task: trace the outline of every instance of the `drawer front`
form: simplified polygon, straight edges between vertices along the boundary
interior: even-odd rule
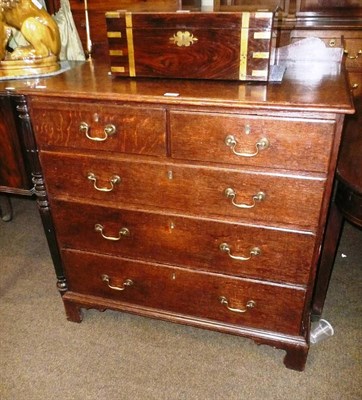
[[[99,206],[92,206],[79,203],[57,201],[52,204],[52,214],[55,224],[58,240],[61,247],[152,261],[171,264],[232,275],[258,278],[278,282],[287,282],[306,285],[309,277],[309,269],[312,259],[315,237],[311,235],[252,227],[239,224],[226,223],[154,213],[115,209]]]
[[[89,156],[42,152],[41,158],[47,189],[50,197],[63,197],[97,201],[113,205],[118,208],[128,205],[147,206],[200,216],[211,216],[217,218],[229,218],[244,221],[297,226],[310,229],[315,228],[318,222],[325,181],[321,180],[290,176],[277,176],[270,174],[185,165],[135,162],[129,160],[117,161]]]
[[[34,100],[31,102],[32,118],[32,123],[37,136],[37,141],[41,148],[49,146],[61,146],[80,149],[110,151],[117,153],[125,153],[158,156],[164,156],[166,152],[166,125],[165,110],[157,109],[103,104],[67,102]]]
[[[171,130],[171,156],[176,159],[195,160],[243,165],[262,166],[270,168],[277,168],[326,172],[328,168],[330,151],[333,139],[334,127],[334,122],[306,121],[293,121],[284,119],[236,116],[224,114],[207,114],[184,112],[171,112],[170,118]]]
[[[344,49],[346,57],[346,65],[347,69],[351,70],[358,69],[362,69],[362,37],[360,38],[348,38],[347,36],[344,40]]]
[[[266,283],[199,272],[173,267],[169,267],[126,260],[113,257],[73,251],[64,251],[62,255],[65,262],[66,275],[70,291],[110,299],[124,303],[133,304],[175,313],[232,324],[239,326],[245,326],[290,334],[300,334],[301,321],[305,297],[305,291],[301,289]],[[227,307],[234,309],[230,311]]]

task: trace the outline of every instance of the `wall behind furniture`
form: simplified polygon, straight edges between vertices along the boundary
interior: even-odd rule
[[[202,0],[202,7],[209,7],[213,6],[213,2],[215,1],[212,0]]]

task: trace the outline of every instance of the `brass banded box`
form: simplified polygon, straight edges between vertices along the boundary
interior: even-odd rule
[[[154,77],[171,78],[267,81],[269,73],[270,53],[273,18],[273,12],[230,12],[211,13],[205,12],[133,13],[124,11],[106,12],[107,32],[111,70],[112,75],[127,77]]]

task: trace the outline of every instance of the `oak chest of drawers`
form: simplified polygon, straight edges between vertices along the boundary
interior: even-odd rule
[[[43,175],[35,179],[41,212],[49,217],[57,245],[53,246],[58,282],[68,319],[81,322],[81,308],[113,309],[243,336],[286,350],[285,365],[303,371],[309,347],[310,306],[323,231],[331,190],[344,114],[353,111],[343,74],[323,76],[305,91],[305,82],[298,81],[298,72],[288,71],[282,85],[247,85],[230,82],[150,81],[115,80],[107,76],[106,70],[86,63],[59,77],[44,81],[45,89],[27,89],[31,119],[38,147]],[[332,97],[331,91],[340,95]]]

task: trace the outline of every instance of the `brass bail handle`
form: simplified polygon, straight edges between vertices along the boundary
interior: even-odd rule
[[[104,135],[101,137],[94,137],[90,135],[90,125],[85,122],[81,122],[79,128],[80,133],[84,133],[86,137],[90,140],[98,142],[102,142],[107,140],[108,138],[116,133],[116,129],[115,125],[111,124],[107,124],[104,128],[103,131]]]
[[[118,184],[121,182],[121,178],[117,175],[114,175],[109,179],[110,187],[99,187],[97,184],[97,176],[93,173],[91,172],[87,174],[87,179],[93,182],[93,187],[98,191],[105,192],[109,192],[113,190],[116,184]]]
[[[352,91],[356,90],[359,86],[359,84],[358,83],[354,83],[353,85],[352,83],[351,90]]]
[[[356,53],[354,54],[356,55],[349,55],[349,52],[346,48],[344,51],[344,55],[345,53],[348,59],[358,59],[361,55],[362,57],[362,49],[361,49]]]
[[[236,203],[235,200],[237,192],[232,188],[229,188],[225,189],[224,194],[226,198],[231,199],[231,203],[236,207],[244,209],[250,209],[255,207],[257,203],[262,201],[265,200],[266,195],[265,194],[265,193],[261,191],[252,196],[252,204]]]
[[[116,237],[108,236],[103,233],[104,229],[104,226],[100,224],[95,224],[94,228],[96,232],[99,232],[104,239],[111,241],[118,241],[125,237],[129,237],[130,236],[130,232],[128,228],[124,227],[119,230],[119,234],[118,237]]]
[[[229,302],[227,298],[225,296],[221,296],[220,295],[219,300],[222,305],[225,305],[228,310],[232,312],[239,313],[244,313],[253,308],[256,306],[256,302],[253,300],[248,300],[244,308],[234,308],[230,306],[229,307]]]
[[[256,150],[253,152],[239,152],[235,150],[235,146],[236,147],[238,143],[236,139],[233,135],[228,135],[227,137],[226,135],[224,142],[227,147],[231,148],[232,152],[236,155],[240,157],[254,157],[258,155],[260,151],[268,148],[270,144],[268,139],[267,138],[263,138],[258,141],[255,145]]]
[[[108,275],[104,274],[101,277],[102,281],[105,282],[110,289],[120,291],[124,291],[126,288],[131,286],[135,284],[134,283],[131,279],[127,279],[123,282],[122,286],[114,286],[110,284],[110,278]]]
[[[221,251],[228,254],[229,257],[235,260],[242,261],[247,261],[251,259],[252,257],[261,255],[261,251],[260,248],[256,247],[253,247],[250,251],[250,255],[246,257],[244,256],[236,256],[232,254],[231,253],[231,247],[226,243],[221,243],[219,246],[220,251]]]

